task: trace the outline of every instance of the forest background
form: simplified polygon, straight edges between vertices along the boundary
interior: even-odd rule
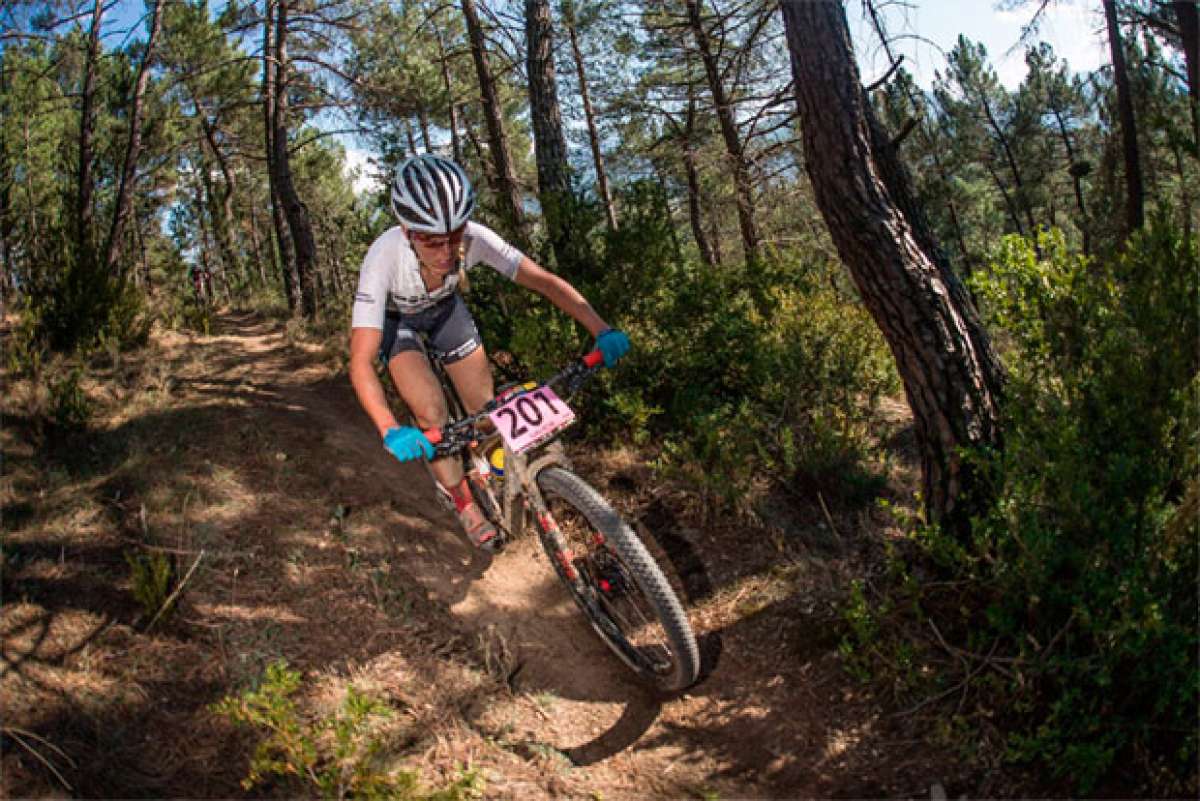
[[[1085,793],[1119,773],[1162,795],[1195,790],[1197,749],[1198,401],[1197,211],[1200,69],[1196,3],[1122,0],[1089,3],[1087,18],[1108,48],[1098,69],[1077,72],[1037,36],[1052,1],[1005,3],[1026,18],[1023,80],[1004,86],[983,46],[961,37],[923,88],[894,48],[903,10],[890,5],[707,0],[672,2],[270,0],[212,5],[202,0],[7,2],[0,14],[0,249],[7,375],[44,388],[30,414],[63,431],[87,429],[89,370],[143,347],[153,327],[209,331],[218,308],[244,308],[288,320],[295,335],[342,342],[361,255],[389,222],[385,176],[404,155],[435,151],[464,163],[481,190],[479,219],[574,283],[634,341],[628,368],[605,375],[605,390],[588,399],[588,443],[626,441],[646,450],[662,475],[688,482],[713,516],[755,516],[775,488],[850,510],[876,504],[888,468],[876,433],[881,400],[903,393],[913,412],[921,489],[889,504],[903,535],[887,542],[880,573],[847,589],[841,650],[853,672],[903,703],[933,694],[955,709],[942,736],[972,743],[970,759],[1029,765]],[[502,379],[539,375],[589,344],[562,316],[491,275],[473,273],[470,299]],[[845,15],[870,34],[886,66],[872,77],[857,73]],[[370,191],[355,192],[342,134],[369,147]]]

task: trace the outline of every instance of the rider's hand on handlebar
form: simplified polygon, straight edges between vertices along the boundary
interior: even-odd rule
[[[630,343],[626,334],[618,330],[609,328],[601,332],[596,339],[596,346],[603,354],[605,367],[612,367],[630,350]]]
[[[423,458],[430,459],[434,456],[434,448],[425,435],[418,429],[408,426],[388,429],[383,440],[385,447],[397,459],[402,462]]]

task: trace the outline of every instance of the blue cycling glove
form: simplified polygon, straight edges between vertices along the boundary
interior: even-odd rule
[[[416,428],[409,426],[388,429],[385,435],[384,442],[385,448],[395,456],[399,461],[404,462],[421,458],[430,459],[434,456],[434,448],[424,434]]]
[[[630,343],[626,333],[610,328],[603,331],[597,336],[596,345],[601,351],[604,357],[604,363],[606,367],[611,367],[630,350]]]

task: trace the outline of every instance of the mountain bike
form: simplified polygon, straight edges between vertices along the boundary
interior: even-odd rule
[[[543,381],[504,387],[479,413],[467,415],[454,387],[436,359],[430,360],[446,395],[451,420],[444,427],[424,431],[435,448],[435,458],[459,455],[475,499],[486,516],[499,528],[502,544],[520,535],[531,521],[558,578],[599,637],[641,679],[666,692],[680,691],[694,683],[700,671],[697,641],[678,596],[645,544],[599,492],[575,474],[558,435],[576,419],[573,410],[555,391],[557,387],[569,400],[604,361],[597,349]]]

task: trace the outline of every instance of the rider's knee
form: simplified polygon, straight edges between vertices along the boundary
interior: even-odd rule
[[[418,426],[423,429],[444,426],[448,421],[448,415],[444,407],[442,408],[431,407],[422,409],[411,409],[413,416]]]

